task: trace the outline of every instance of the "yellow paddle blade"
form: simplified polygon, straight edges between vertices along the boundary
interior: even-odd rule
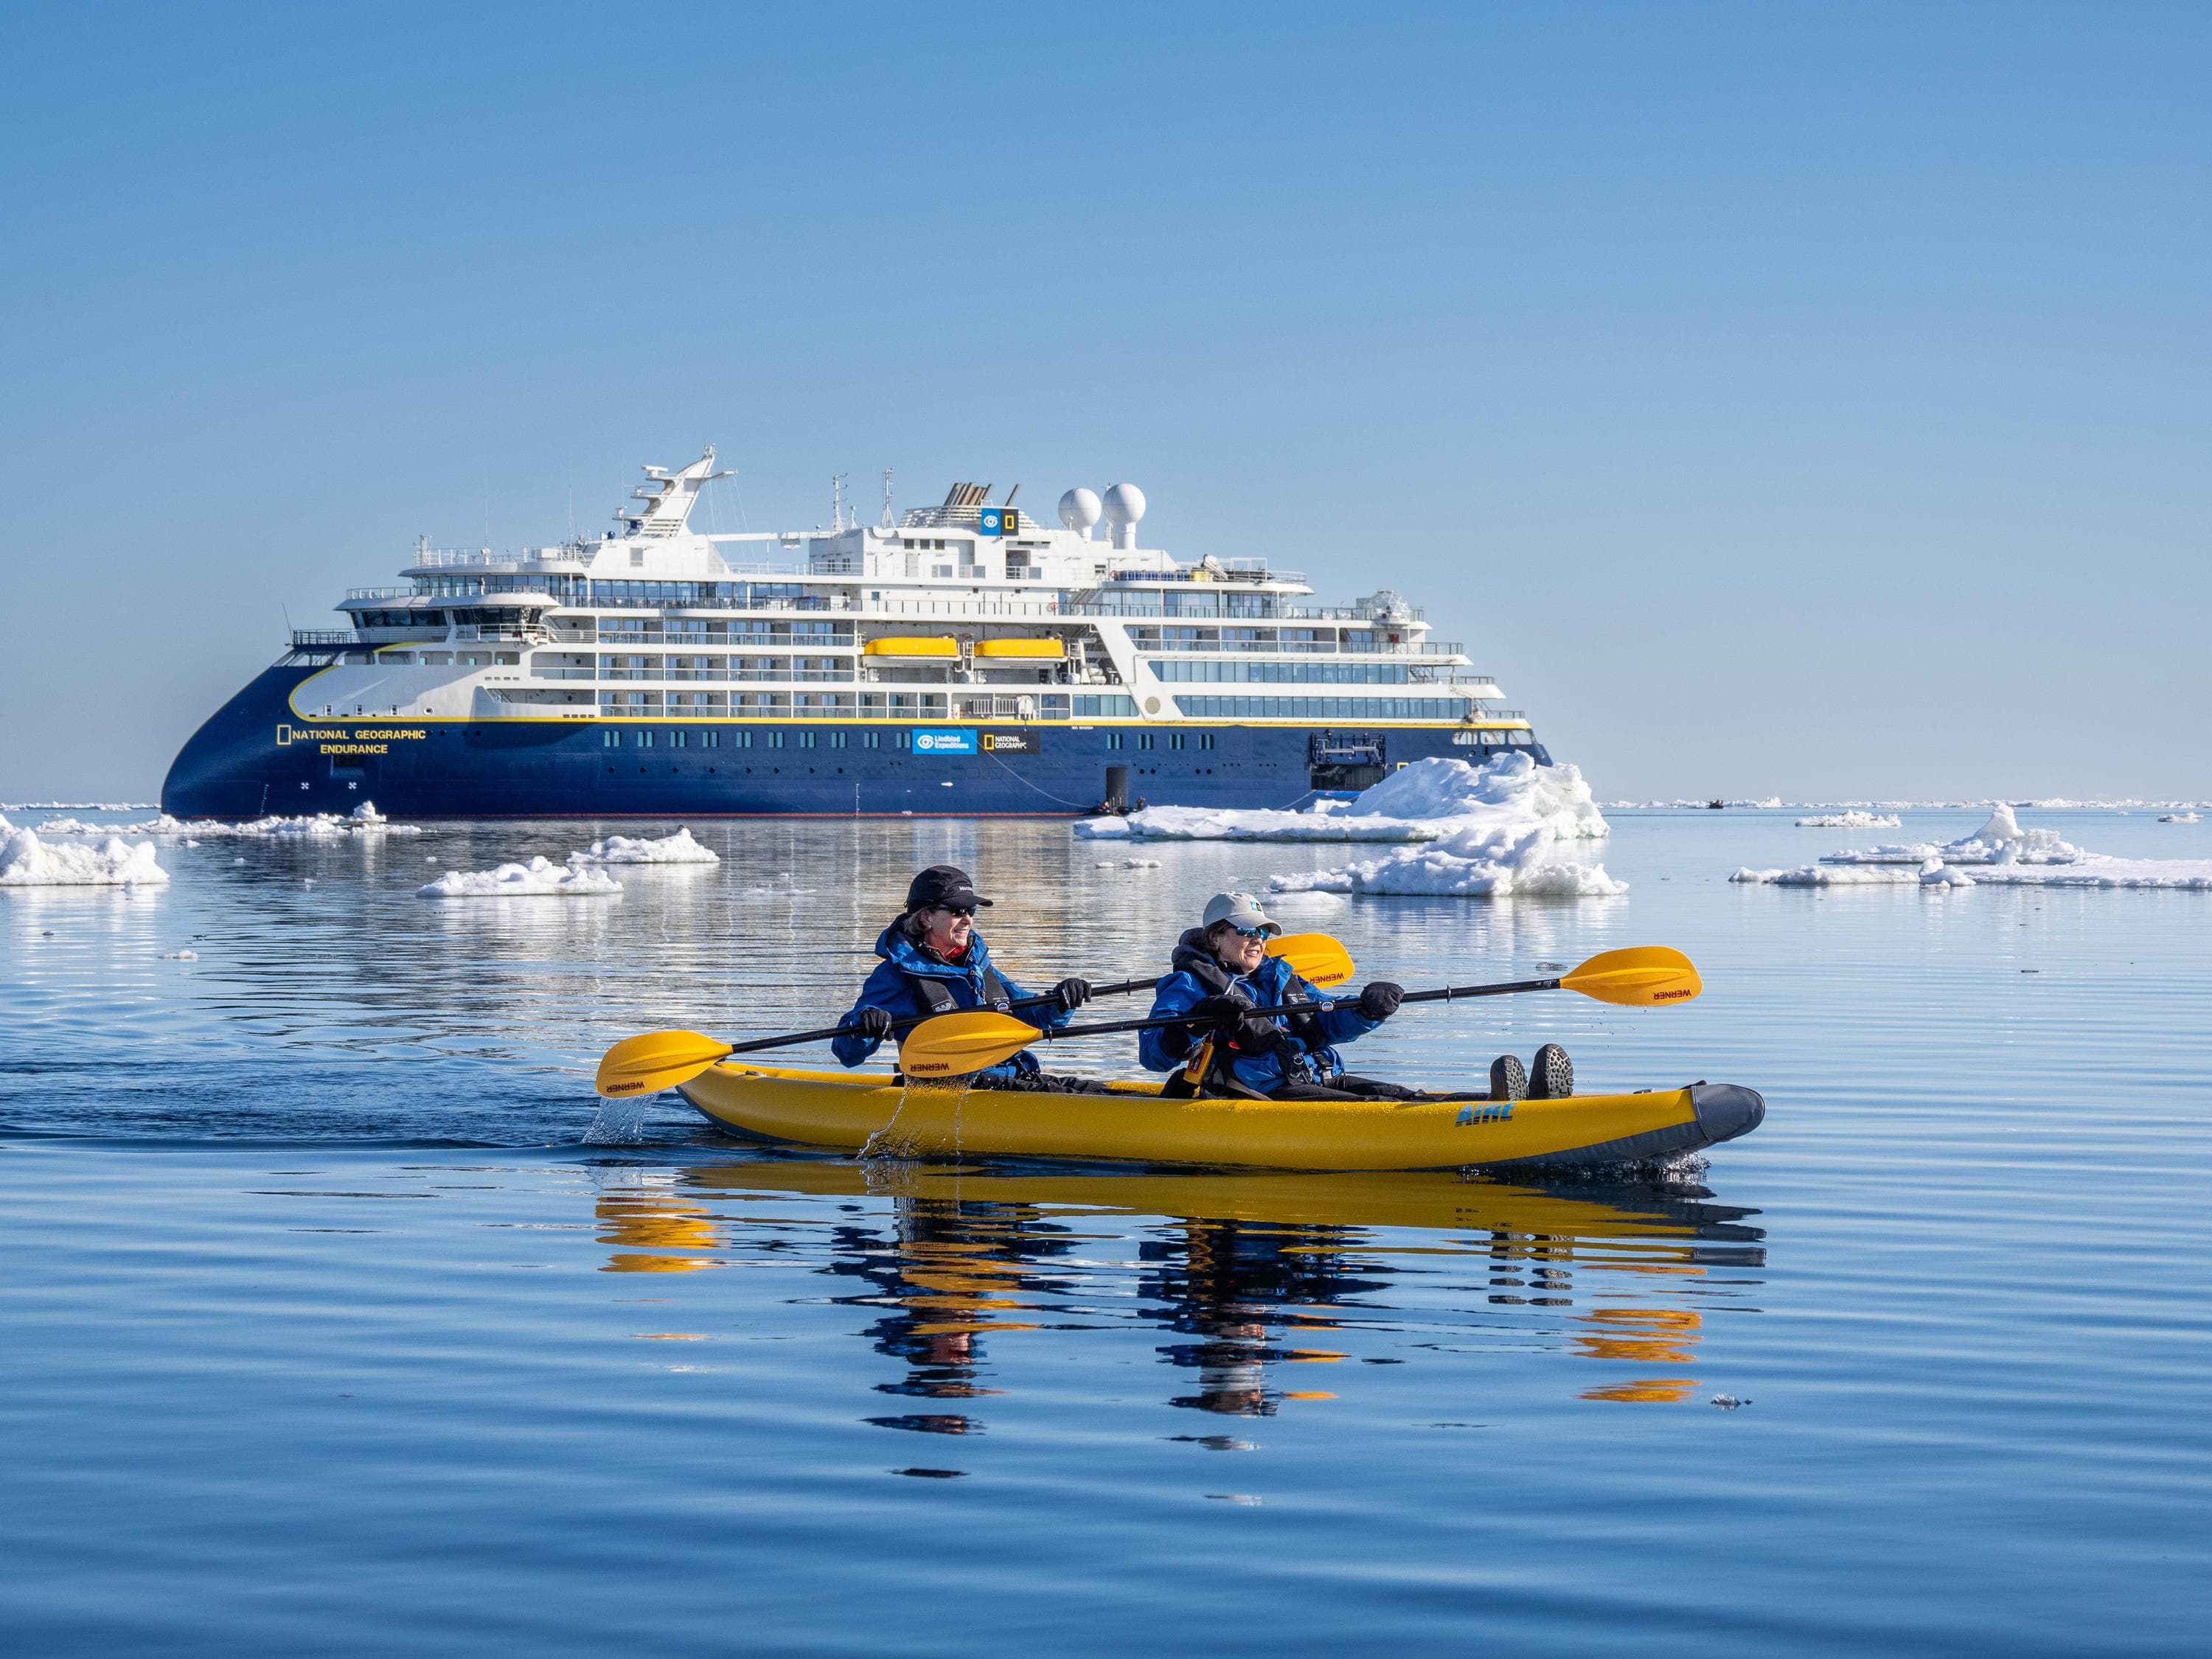
[[[1324,933],[1285,933],[1267,941],[1267,955],[1285,959],[1292,970],[1316,988],[1324,989],[1349,981],[1357,971],[1352,958],[1340,941]]]
[[[616,1043],[603,1056],[595,1076],[595,1088],[599,1095],[611,1098],[643,1095],[673,1087],[690,1079],[732,1052],[731,1045],[699,1033],[685,1030],[665,1030],[630,1037]]]
[[[1560,978],[1562,987],[1602,1001],[1628,1006],[1662,1006],[1696,998],[1704,988],[1698,971],[1686,956],[1669,947],[1632,947],[1603,952],[1589,959]]]
[[[906,1076],[920,1079],[948,1078],[969,1074],[1008,1060],[1040,1039],[1040,1029],[1021,1020],[985,1009],[944,1015],[927,1020],[905,1033],[900,1049],[900,1069]]]

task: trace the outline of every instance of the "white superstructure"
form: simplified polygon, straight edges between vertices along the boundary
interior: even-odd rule
[[[1526,724],[1455,643],[1434,641],[1421,612],[1385,589],[1344,607],[1314,607],[1304,577],[1254,559],[1182,561],[1138,543],[1146,497],[1131,483],[1067,490],[1049,527],[981,484],[957,483],[938,506],[884,515],[876,526],[856,522],[840,488],[832,526],[799,532],[701,533],[690,524],[702,492],[716,477],[714,450],[678,471],[655,468],[605,536],[517,552],[416,549],[402,587],[353,590],[343,602],[351,631],[295,634],[293,660],[327,665],[292,694],[301,719],[808,720],[1455,724],[1492,742],[1526,741]]]

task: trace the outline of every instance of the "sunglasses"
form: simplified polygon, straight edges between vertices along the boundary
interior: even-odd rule
[[[973,919],[976,913],[974,907],[961,907],[939,905],[933,908],[956,918]]]
[[[1264,939],[1267,935],[1267,930],[1265,927],[1253,927],[1249,928],[1232,924],[1232,929],[1238,936],[1249,939]]]

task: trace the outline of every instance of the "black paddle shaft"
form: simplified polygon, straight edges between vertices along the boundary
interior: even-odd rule
[[[1442,1001],[1559,988],[1564,982],[1557,977],[1487,985],[1447,988],[1407,994],[1401,998],[1401,1003]],[[1046,1040],[1158,1029],[1194,1024],[1188,1012],[1180,1016],[1089,1024],[1042,1030],[1039,1037]],[[1240,1017],[1260,1017],[1322,1012],[1318,1005],[1308,1002],[1240,1010]]]
[[[859,1027],[844,1025],[757,1040],[731,1046],[731,1054],[742,1054],[832,1039],[842,1036],[859,1034]],[[1145,978],[1092,988],[1091,995],[1113,994],[1156,988],[1158,978]],[[895,1021],[890,1029],[894,1033],[906,1031],[937,1016],[918,1015]],[[1056,1000],[1052,994],[1021,999],[1008,1005],[1010,1008],[1036,1007]]]

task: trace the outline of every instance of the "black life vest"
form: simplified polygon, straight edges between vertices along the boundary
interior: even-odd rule
[[[909,972],[903,974],[915,995],[932,1018],[963,1011],[945,978],[939,976]],[[983,975],[981,1006],[1003,1013],[1011,1012],[1012,999],[994,968],[986,965]]]

